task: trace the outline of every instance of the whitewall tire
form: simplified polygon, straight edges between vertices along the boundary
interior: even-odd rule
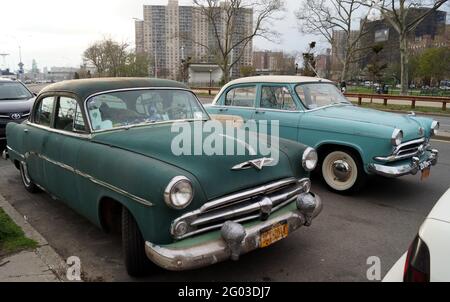
[[[326,185],[333,191],[341,193],[347,193],[357,191],[365,181],[366,175],[359,157],[354,154],[356,153],[345,149],[333,150],[325,155],[321,163],[321,171],[322,177]]]

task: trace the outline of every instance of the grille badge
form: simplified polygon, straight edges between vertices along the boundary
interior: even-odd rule
[[[12,120],[17,120],[21,118],[23,116],[19,113],[12,113],[10,116]]]

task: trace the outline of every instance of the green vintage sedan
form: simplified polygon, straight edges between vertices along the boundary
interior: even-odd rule
[[[210,106],[205,107],[210,114],[241,116],[244,121],[253,120],[262,120],[279,121],[279,135],[284,138],[300,142],[315,148],[319,155],[319,164],[317,169],[327,186],[333,191],[341,193],[349,193],[357,191],[364,185],[370,173],[387,177],[395,177],[422,172],[422,178],[426,178],[430,172],[430,167],[436,164],[438,159],[438,150],[431,148],[430,139],[438,131],[439,123],[428,118],[419,117],[412,114],[406,115],[384,112],[355,106],[343,96],[331,81],[319,78],[296,76],[259,76],[234,80],[223,87]]]
[[[178,82],[154,79],[115,78],[67,81],[48,86],[38,95],[29,119],[23,124],[7,124],[7,148],[2,157],[9,158],[20,171],[23,184],[28,191],[33,193],[43,190],[65,203],[106,231],[121,230],[126,268],[129,274],[137,276],[146,273],[153,263],[170,270],[182,270],[198,268],[231,258],[235,260],[242,254],[271,244],[286,237],[301,226],[308,225],[321,212],[321,202],[318,196],[310,192],[309,173],[317,164],[317,155],[314,149],[286,140],[280,140],[278,165],[271,165],[272,160],[258,153],[238,155],[178,155],[173,152],[174,124],[189,125],[211,119],[192,91]],[[228,141],[238,141],[233,137],[227,136]]]

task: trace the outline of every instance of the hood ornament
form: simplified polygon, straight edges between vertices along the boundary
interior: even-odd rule
[[[237,170],[243,170],[247,169],[254,168],[260,171],[261,170],[262,170],[264,166],[270,166],[274,161],[274,159],[272,158],[264,158],[266,157],[258,159],[257,159],[241,163],[233,167],[232,170],[236,171]]]
[[[421,137],[422,136],[425,134],[425,129],[423,127],[419,127],[418,133]]]

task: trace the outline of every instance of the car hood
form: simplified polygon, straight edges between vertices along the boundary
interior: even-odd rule
[[[359,107],[358,106],[340,105],[332,106],[316,110],[311,112],[314,116],[330,119],[343,119],[353,121],[360,123],[367,123],[375,125],[378,125],[401,129],[404,134],[404,141],[406,141],[418,138],[424,136],[419,133],[419,129],[423,125],[413,117],[404,114],[400,114]]]
[[[32,99],[22,100],[0,100],[0,112],[5,113],[18,113],[29,112],[34,104],[35,98],[30,98]]]
[[[92,141],[119,148],[154,158],[182,169],[195,176],[201,185],[208,200],[222,196],[241,190],[284,178],[291,177],[295,174],[291,167],[291,163],[286,151],[280,150],[279,159],[277,166],[266,166],[260,171],[254,168],[244,170],[232,171],[234,166],[247,161],[269,156],[264,156],[258,152],[257,155],[237,155],[233,156],[219,155],[177,155],[172,152],[172,143],[175,137],[180,134],[171,132],[171,124],[159,124],[116,131],[100,133],[93,136]],[[225,155],[226,145],[225,141],[235,143],[237,138],[220,136],[205,132],[202,137],[219,138],[224,142],[223,149]],[[296,144],[299,152],[304,145]],[[299,155],[298,166],[301,164]]]

